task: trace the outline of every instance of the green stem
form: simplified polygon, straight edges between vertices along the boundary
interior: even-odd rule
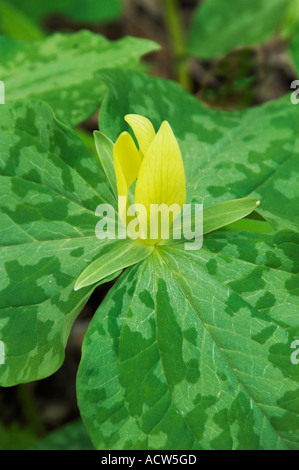
[[[187,55],[186,44],[182,21],[181,22],[180,11],[178,0],[162,0],[165,21],[168,32],[172,43],[172,47],[175,64],[175,71],[177,80],[185,90],[191,92],[191,79],[189,73],[187,59]]]
[[[35,406],[34,398],[31,389],[30,384],[23,384],[18,386],[17,391],[18,389],[18,396],[20,404],[22,408],[23,415],[28,423],[38,436],[42,436],[45,435],[46,431],[45,427],[40,418]]]

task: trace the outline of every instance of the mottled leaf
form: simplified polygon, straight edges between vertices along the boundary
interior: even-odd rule
[[[248,197],[255,197],[261,201],[258,211],[276,228],[287,228],[299,230],[299,184],[299,151],[298,138],[299,116],[298,107],[292,105],[289,96],[277,100],[258,107],[234,113],[205,108],[193,97],[182,90],[178,85],[156,78],[122,70],[101,71],[101,77],[107,84],[110,91],[101,109],[99,121],[101,130],[114,142],[121,132],[129,129],[123,118],[126,114],[134,113],[146,116],[154,123],[156,130],[163,120],[168,120],[179,142],[185,165],[187,184],[187,198],[186,203],[195,202],[204,204],[204,209],[219,202]]]
[[[246,232],[218,231],[205,236],[203,249],[196,251],[185,251],[182,244],[157,247],[147,260],[123,274],[95,315],[85,338],[77,385],[79,405],[83,419],[97,449],[299,449],[299,369],[291,361],[293,339],[299,335],[298,301],[298,232],[286,231],[270,234]],[[202,202],[208,212],[214,203],[255,195],[261,202],[259,210],[274,226],[298,229],[299,218],[297,201],[298,149],[295,138],[298,116],[288,97],[247,111],[230,113],[208,110],[174,84],[150,77],[115,70],[102,72],[100,77],[108,84],[109,92],[100,113],[100,129],[114,141],[119,133],[128,129],[122,117],[129,113],[141,114],[151,119],[156,128],[164,119],[169,121],[181,147],[187,178],[187,202]]]
[[[288,0],[230,0],[229,5],[224,0],[205,0],[198,7],[194,15],[193,23],[191,28],[189,50],[192,55],[198,56],[204,58],[209,58],[222,55],[240,46],[251,46],[265,41],[272,38],[282,24],[289,4]]]
[[[0,338],[5,348],[5,364],[0,365],[0,383],[5,386],[38,379],[48,376],[60,366],[64,358],[64,349],[72,325],[92,291],[92,287],[78,291],[74,291],[75,280],[90,262],[112,249],[108,242],[98,240],[95,235],[95,226],[99,219],[95,215],[95,209],[99,204],[111,201],[113,197],[107,185],[105,176],[99,164],[74,132],[56,120],[50,108],[42,102],[23,101],[2,107],[1,122],[0,157],[0,207],[1,245],[0,260],[1,264],[0,277]]]
[[[6,101],[28,98],[37,98],[47,102],[52,106],[56,115],[65,122],[74,126],[90,116],[99,106],[105,90],[102,84],[94,78],[95,72],[104,67],[122,66],[126,67],[137,61],[141,56],[157,48],[156,44],[150,41],[128,37],[112,42],[99,35],[86,31],[82,31],[69,35],[56,34],[44,40],[31,43],[13,40],[0,36],[1,59],[0,72],[0,78],[4,81],[6,89]]]
[[[113,142],[109,139],[103,134],[101,132],[95,131],[94,134],[95,144],[97,152],[98,157],[102,167],[104,170],[112,191],[115,197],[115,201],[118,202],[118,193],[117,188],[116,177],[114,169],[113,152]]]
[[[298,263],[294,260],[298,252],[298,235],[291,232],[281,232],[273,235],[219,232],[207,237],[203,248],[196,252],[186,252],[181,246],[161,247],[139,266],[129,270],[112,289],[94,317],[84,341],[83,356],[78,375],[78,399],[83,420],[97,449],[243,449],[299,449],[299,368],[291,363],[291,346],[295,333],[299,335],[298,300]]]

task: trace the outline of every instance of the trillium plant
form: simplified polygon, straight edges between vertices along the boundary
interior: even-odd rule
[[[5,52],[0,69],[6,92],[6,103],[1,105],[0,142],[1,266],[0,277],[0,383],[4,388],[48,378],[61,367],[72,326],[93,292],[109,282],[110,289],[94,315],[85,334],[76,385],[78,405],[84,428],[96,449],[116,450],[299,449],[299,301],[298,296],[299,208],[299,108],[293,105],[289,95],[257,106],[232,112],[209,108],[176,83],[139,72],[137,62],[142,55],[158,48],[154,42],[128,37],[112,43],[98,35],[83,31],[68,35],[55,34],[44,40],[27,43],[0,37]],[[77,126],[99,108],[98,130],[94,131],[94,150],[90,150],[78,135]],[[51,82],[46,80],[47,71],[51,70]],[[52,56],[53,49],[61,51],[58,56]]]
[[[181,152],[169,123],[164,120],[157,134],[152,124],[146,117],[135,115],[128,115],[125,119],[131,126],[139,143],[137,148],[129,132],[123,132],[114,144],[103,135],[95,131],[100,162],[105,172],[115,199],[118,203],[118,211],[117,220],[121,223],[116,232],[116,216],[113,204],[104,204],[97,207],[96,215],[107,214],[96,226],[96,236],[100,239],[124,239],[118,250],[111,255],[104,254],[88,266],[80,276],[75,285],[75,290],[96,283],[121,270],[142,261],[153,253],[155,246],[172,244],[177,240],[195,239],[197,243],[191,248],[185,244],[185,249],[200,249],[202,245],[203,227],[202,206],[192,214],[192,203],[185,207],[186,193],[185,172]],[[207,233],[244,217],[253,211],[261,203],[255,198],[245,198],[210,207],[208,215],[209,224]],[[183,217],[179,224],[174,224],[181,212]],[[133,183],[136,183],[134,198],[131,190]],[[129,199],[134,200],[133,204],[129,205]],[[128,239],[135,240],[135,243],[128,242]],[[106,140],[106,146],[100,143]],[[182,212],[187,206],[187,210]]]

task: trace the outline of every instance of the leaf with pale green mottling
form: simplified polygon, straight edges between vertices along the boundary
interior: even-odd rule
[[[5,347],[5,364],[0,366],[0,383],[5,386],[44,378],[57,370],[64,358],[64,350],[72,324],[94,288],[85,288],[78,292],[74,292],[75,281],[85,267],[103,253],[109,252],[109,241],[99,241],[95,235],[95,227],[98,219],[95,215],[95,209],[101,203],[110,201],[113,197],[107,185],[105,176],[99,164],[74,132],[56,120],[51,110],[45,103],[33,101],[5,105],[2,109],[0,149],[1,157],[0,164],[1,248],[0,337]]]
[[[156,130],[163,120],[168,120],[179,143],[183,155],[187,184],[187,196],[186,203],[203,203],[204,209],[220,202],[247,197],[255,197],[262,202],[257,211],[272,224],[275,229],[299,229],[299,184],[299,150],[298,139],[299,115],[297,107],[291,104],[289,96],[265,104],[261,106],[234,113],[205,108],[196,99],[185,92],[176,84],[160,79],[125,70],[101,71],[100,77],[107,84],[109,91],[101,109],[99,120],[101,130],[114,142],[122,131],[131,131],[122,118],[127,114],[140,114],[146,116],[154,123]],[[122,82],[122,87],[117,86]]]
[[[100,129],[113,141],[128,127],[122,118],[129,113],[141,114],[151,119],[157,129],[163,120],[169,121],[180,144],[187,178],[187,203],[203,203],[207,212],[215,204],[236,199],[257,197],[261,202],[258,211],[276,228],[285,230],[270,234],[246,232],[217,231],[205,236],[203,249],[187,253],[182,245],[159,246],[142,262],[126,271],[111,290],[92,321],[85,339],[77,386],[80,411],[95,446],[100,449],[299,449],[299,368],[291,363],[291,343],[299,336],[298,301],[298,183],[298,112],[287,97],[237,114],[206,109],[176,84],[130,71],[112,69],[101,72],[100,77],[108,85],[108,94],[101,108]],[[44,377],[55,371],[62,362],[68,334],[75,319],[93,289],[74,290],[75,281],[85,268],[100,257],[113,255],[115,243],[99,241],[95,236],[96,208],[100,203],[114,201],[113,192],[103,169],[73,131],[57,121],[47,105],[33,101],[4,105],[1,123],[1,177],[0,194],[1,216],[1,292],[0,339],[5,345],[6,363],[0,366],[0,384],[9,385]]]
[[[243,449],[299,449],[299,368],[291,363],[291,343],[299,335],[298,262],[299,244],[298,231],[283,230],[275,233],[217,231],[205,236],[203,248],[198,251],[185,251],[182,244],[157,246],[150,257],[122,275],[98,310],[85,337],[77,384],[78,400],[82,418],[97,449]],[[108,85],[108,94],[102,107],[99,120],[101,130],[113,141],[121,131],[129,130],[122,117],[133,112],[150,118],[156,129],[163,120],[169,121],[179,142],[183,157],[187,182],[187,203],[202,202],[207,212],[216,203],[247,197],[256,197],[262,202],[257,210],[277,228],[299,229],[298,205],[296,201],[299,153],[296,139],[299,116],[288,97],[256,108],[236,113],[228,113],[206,109],[177,85],[158,79],[118,70],[102,71],[100,77]]]
[[[193,22],[191,29],[189,45],[189,52],[193,55],[205,58],[210,58],[222,55],[238,47],[245,46],[252,46],[267,41],[273,37],[283,24],[283,20],[287,13],[289,3],[288,0],[230,0],[229,4],[222,0],[206,0],[200,4],[195,12]]]
[[[281,232],[274,235],[220,232],[206,236],[204,246],[200,251],[186,252],[181,245],[156,248],[151,257],[122,276],[98,310],[85,337],[77,384],[79,405],[82,418],[97,449],[165,449],[169,450],[220,449],[299,449],[299,368],[290,362],[291,346],[295,334],[299,334],[298,306],[298,267],[294,263],[294,257],[298,252],[298,235],[292,232]]]
[[[113,142],[109,139],[102,133],[98,131],[94,131],[94,139],[98,157],[102,167],[104,170],[112,191],[115,197],[115,201],[118,202],[118,193],[117,188],[116,177],[114,169],[113,152]]]
[[[0,77],[5,83],[6,91],[6,101],[28,98],[42,99],[50,104],[58,118],[71,125],[75,126],[92,115],[99,107],[105,92],[104,86],[95,79],[95,72],[104,67],[122,66],[126,67],[131,66],[143,55],[159,47],[153,42],[146,40],[128,37],[112,42],[99,35],[86,31],[81,31],[70,35],[56,34],[42,41],[30,43],[0,37],[1,58]]]

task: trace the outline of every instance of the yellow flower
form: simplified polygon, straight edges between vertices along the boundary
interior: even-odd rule
[[[179,206],[179,211],[183,208],[186,199],[185,176],[184,168],[181,154],[178,143],[168,122],[164,121],[156,135],[153,125],[147,118],[137,115],[126,115],[125,119],[133,130],[139,146],[138,150],[131,135],[127,132],[121,134],[114,146],[114,163],[119,199],[119,214],[122,221],[126,224],[129,205],[128,194],[131,186],[137,179],[135,190],[135,205],[142,205],[146,211],[136,210],[141,231],[147,235],[141,238],[150,238],[149,233],[152,205],[167,205],[168,208],[175,204]],[[179,213],[173,214],[172,222]],[[161,233],[155,242],[159,241]]]

